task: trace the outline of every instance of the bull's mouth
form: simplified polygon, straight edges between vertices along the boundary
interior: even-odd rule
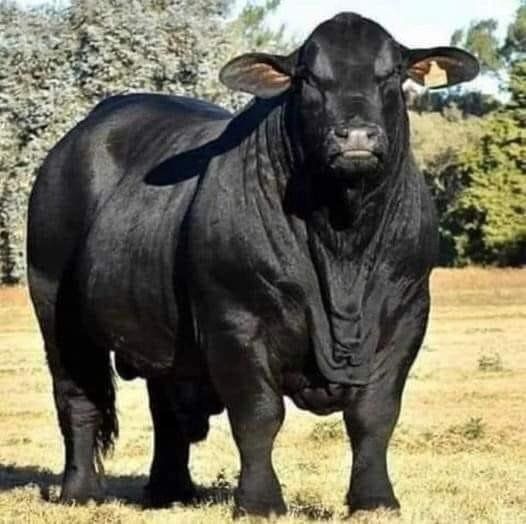
[[[336,154],[331,158],[330,165],[334,174],[340,178],[347,178],[357,174],[377,173],[381,168],[382,164],[382,159],[380,155],[372,151],[363,149],[349,149],[343,150]]]
[[[340,154],[345,158],[356,159],[364,159],[377,158],[375,154],[372,152],[368,150],[350,150],[346,151],[344,151]]]

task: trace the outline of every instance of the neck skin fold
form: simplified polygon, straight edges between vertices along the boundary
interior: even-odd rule
[[[284,100],[279,103],[268,101],[256,101],[254,109],[266,114],[249,138],[244,151],[245,173],[252,178],[256,175],[266,206],[302,220],[306,231],[307,248],[316,273],[329,326],[332,346],[329,350],[333,367],[366,365],[368,357],[363,354],[364,340],[363,314],[370,278],[378,262],[378,252],[399,237],[391,224],[404,221],[410,217],[401,216],[406,199],[403,161],[408,156],[407,123],[402,121],[397,136],[390,137],[390,144],[403,144],[400,148],[391,148],[388,169],[373,181],[362,174],[351,185],[345,185],[331,177],[331,173],[324,172],[302,146],[298,130],[294,128],[289,108]],[[276,209],[276,199],[281,202],[282,209]]]

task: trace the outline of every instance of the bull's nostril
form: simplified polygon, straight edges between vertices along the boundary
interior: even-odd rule
[[[349,131],[347,127],[341,126],[337,126],[334,130],[336,136],[340,137],[341,138],[348,138],[349,134]]]
[[[377,138],[378,134],[378,132],[377,131],[373,129],[368,129],[366,133],[368,139],[370,139]]]

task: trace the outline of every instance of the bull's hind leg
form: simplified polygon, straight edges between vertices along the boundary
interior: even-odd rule
[[[71,502],[84,503],[91,499],[101,501],[105,496],[96,467],[101,463],[99,453],[105,453],[110,447],[117,430],[116,418],[113,409],[114,396],[110,365],[108,355],[93,348],[84,347],[81,342],[75,347],[67,347],[64,351],[76,352],[75,362],[69,362],[67,358],[59,357],[60,361],[56,362],[55,350],[48,348],[48,358],[53,379],[54,394],[60,426],[63,435],[65,447],[65,467],[61,495],[61,502]],[[85,352],[84,356],[78,355]]]
[[[162,507],[174,502],[190,502],[195,496],[195,489],[191,479],[188,467],[191,439],[191,435],[189,435],[176,404],[175,392],[171,390],[171,385],[162,379],[152,380],[147,381],[150,405],[154,429],[154,457],[152,462],[149,482],[145,489],[145,504],[156,507]]]
[[[44,339],[47,359],[52,378],[54,396],[60,428],[63,436],[65,448],[65,466],[62,484],[61,501],[83,503],[91,499],[102,500],[104,495],[99,476],[96,470],[99,454],[108,451],[117,432],[117,424],[114,407],[114,390],[108,353],[91,346],[79,328],[79,324],[71,314],[78,312],[78,308],[66,303],[60,293],[55,292],[56,287],[46,279],[42,278],[33,270],[30,274],[32,297]]]

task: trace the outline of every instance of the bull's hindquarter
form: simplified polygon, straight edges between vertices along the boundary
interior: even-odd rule
[[[423,182],[408,160],[405,164],[386,228],[364,282],[343,292],[359,293],[361,342],[357,350],[363,361],[353,383],[353,374],[344,385],[332,383],[320,370],[319,363],[334,345],[329,312],[324,304],[324,296],[331,293],[313,260],[308,221],[284,210],[284,197],[289,175],[278,167],[282,145],[272,121],[279,120],[279,107],[238,148],[213,163],[203,179],[189,214],[189,258],[192,267],[190,290],[195,325],[200,346],[206,354],[213,383],[226,405],[235,439],[241,456],[241,475],[236,497],[236,508],[257,514],[282,513],[285,509],[280,486],[270,460],[273,442],[284,418],[283,395],[290,395],[298,406],[320,414],[343,411],[353,450],[353,468],[347,500],[352,510],[380,507],[398,508],[387,472],[386,455],[388,443],[398,416],[403,386],[424,334],[429,307],[428,279],[433,257],[435,238],[432,205]],[[333,266],[331,277],[338,281],[344,276]]]

